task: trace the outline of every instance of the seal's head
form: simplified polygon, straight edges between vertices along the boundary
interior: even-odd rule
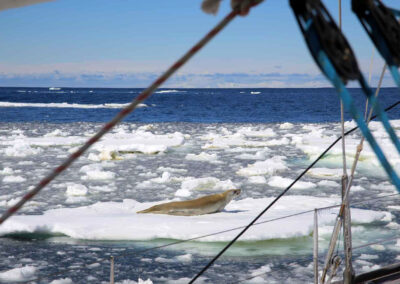
[[[231,195],[232,199],[240,195],[241,191],[241,189],[231,189],[226,192],[229,192],[229,195]]]

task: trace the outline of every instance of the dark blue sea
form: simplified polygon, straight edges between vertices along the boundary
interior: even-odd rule
[[[125,121],[134,122],[167,122],[224,123],[245,122],[249,123],[268,122],[334,122],[340,120],[339,100],[335,90],[331,88],[315,88],[311,89],[160,89],[145,102],[146,107],[139,108],[127,117]],[[106,122],[120,110],[119,104],[127,104],[137,96],[143,89],[89,88],[4,88],[0,89],[0,122],[50,122],[55,123],[78,122]],[[400,99],[399,92],[397,88],[385,88],[381,90],[380,99],[381,103],[385,108]],[[360,89],[350,89],[352,94],[363,112],[365,97]],[[392,118],[400,118],[400,109],[390,111]],[[351,117],[346,115],[347,121]]]

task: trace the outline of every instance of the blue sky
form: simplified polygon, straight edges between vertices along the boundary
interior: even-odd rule
[[[146,87],[164,70],[185,52],[229,12],[230,6],[227,0],[222,1],[220,12],[215,16],[205,14],[200,10],[201,1],[174,0],[56,0],[49,2],[0,12],[0,86],[126,87]],[[248,16],[235,19],[230,25],[164,85],[164,87],[321,87],[330,85],[316,67],[306,47],[287,0],[268,0],[253,9]],[[373,46],[350,8],[350,0],[343,0],[343,29],[355,52],[362,71],[368,74]],[[371,85],[376,84],[383,62],[375,51]],[[338,0],[324,0],[325,5],[337,20]],[[384,81],[384,86],[394,86],[388,73]],[[395,0],[383,1],[392,8],[398,6]]]

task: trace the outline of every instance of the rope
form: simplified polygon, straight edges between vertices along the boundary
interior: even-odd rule
[[[216,260],[240,238],[261,216],[266,212],[284,195],[292,188],[294,184],[298,181],[318,162],[335,144],[341,140],[341,137],[338,137],[324,152],[320,154],[321,155],[305,169],[292,183],[283,191],[258,215],[233,239],[205,266],[189,283],[192,283],[208,269]],[[389,111],[400,103],[399,101],[385,109],[385,111]],[[355,127],[345,133],[345,136],[355,131],[359,127]],[[374,115],[371,119],[374,119],[378,116]]]
[[[89,148],[108,132],[125,117],[130,113],[142,102],[146,99],[163,83],[170,77],[203,47],[229,23],[239,14],[239,9],[233,10],[207,34],[177,61],[163,74],[156,79],[151,85],[140,94],[125,108],[120,112],[97,133],[75,152],[68,157],[61,165],[53,170],[49,175],[44,178],[30,191],[26,194],[13,206],[6,211],[0,218],[0,225],[19,210],[23,205],[37,194],[47,185],[61,173],[65,170]]]

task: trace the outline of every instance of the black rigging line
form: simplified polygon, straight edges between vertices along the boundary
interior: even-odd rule
[[[305,175],[308,171],[310,169],[331,149],[334,145],[342,139],[342,137],[338,137],[316,160],[312,163],[282,192],[257,216],[233,239],[205,266],[188,284],[194,283],[194,281],[203,274],[206,270],[212,266],[214,262],[240,238],[259,218],[266,212],[284,195],[290,190],[293,185]],[[385,109],[384,111],[389,111],[400,103],[399,101]],[[346,136],[351,133],[355,131],[359,127],[355,127],[345,133],[344,136]],[[372,120],[378,116],[374,115],[371,119]]]

